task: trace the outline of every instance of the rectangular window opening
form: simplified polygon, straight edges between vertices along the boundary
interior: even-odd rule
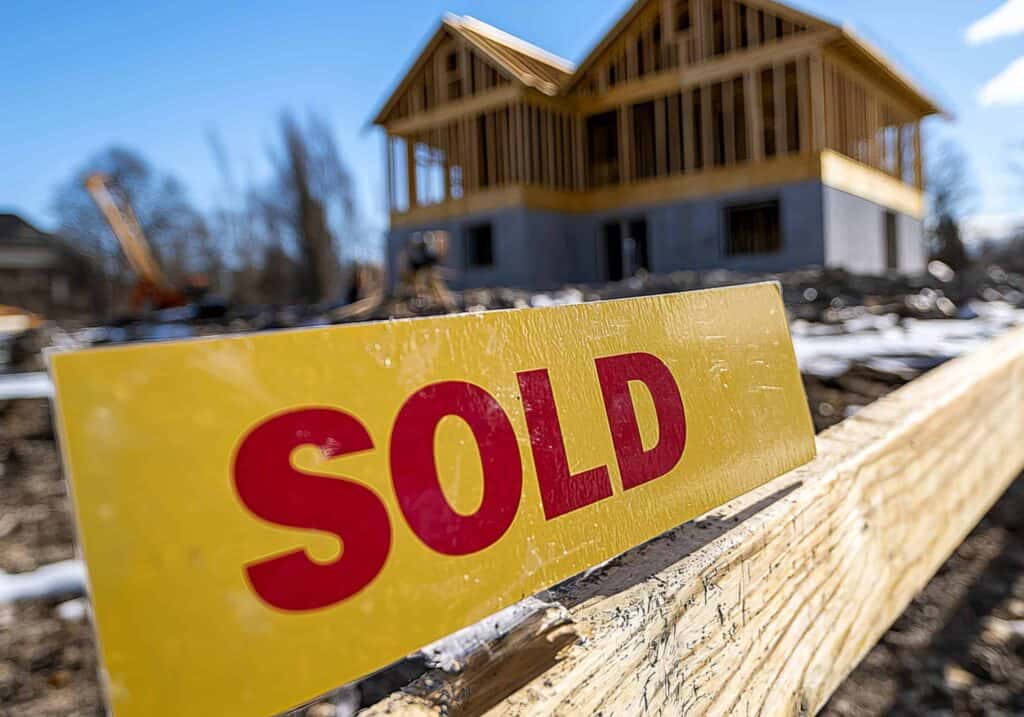
[[[726,208],[726,256],[779,253],[782,249],[782,241],[780,215],[780,204],[778,200]]]
[[[469,227],[466,231],[466,251],[467,267],[474,268],[492,267],[494,263],[493,224],[487,223]]]

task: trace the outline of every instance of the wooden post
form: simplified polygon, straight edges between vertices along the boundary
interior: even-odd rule
[[[501,126],[502,130],[498,140],[502,143],[502,154],[504,163],[503,184],[512,184],[515,180],[512,132],[511,123],[511,105],[500,108],[501,118],[502,119]]]
[[[662,27],[661,31],[663,46],[669,46],[676,36],[675,0],[662,0],[661,7],[661,23]]]
[[[691,23],[690,32],[694,42],[695,56],[694,61],[699,62],[707,57],[706,50],[706,37],[704,29],[703,10],[704,0],[689,0],[690,6],[690,19]]]
[[[896,127],[896,158],[895,173],[897,178],[901,181],[906,181],[905,152],[904,136],[905,126],[902,122],[897,122]]]
[[[547,168],[545,174],[545,182],[548,186],[554,188],[557,184],[557,156],[555,146],[556,137],[553,112],[546,109],[542,111],[542,118],[544,129],[546,135],[547,157]]]
[[[668,175],[668,154],[666,132],[666,99],[660,96],[654,103],[655,123],[654,121],[655,137],[656,171],[656,176],[661,177]]]
[[[444,194],[443,201],[447,202],[453,198],[452,194],[451,171],[452,166],[450,152],[450,144],[446,125],[438,130],[439,150],[442,155],[442,166],[444,175],[443,182],[443,188]]]
[[[463,98],[471,97],[474,93],[471,83],[471,67],[472,57],[469,49],[464,39],[460,38],[458,41],[460,71],[461,75],[462,91]]]
[[[796,75],[798,106],[799,152],[805,154],[810,151],[812,142],[811,138],[812,134],[812,112],[810,97],[810,85],[808,59],[799,57],[796,61]]]
[[[700,87],[701,97],[701,123],[702,169],[708,169],[714,166],[713,115],[711,84],[705,84]]]
[[[628,34],[624,37],[626,57],[626,81],[638,78],[638,59],[636,51],[636,38],[633,34]]]
[[[734,82],[731,78],[720,85],[722,89],[723,121],[724,165],[730,166],[736,163],[735,119],[735,105]]]
[[[689,88],[682,91],[682,118],[684,161],[684,172],[689,173],[696,169],[696,141],[695,134],[694,89]]]
[[[576,189],[582,191],[586,189],[586,125],[584,117],[579,116],[574,119],[575,125],[575,163]]]
[[[782,156],[788,153],[788,136],[786,90],[786,66],[783,62],[775,65],[773,69],[773,89],[775,133],[775,142],[776,156]]]
[[[393,143],[391,134],[385,133],[385,149],[386,179],[386,203],[389,215],[395,208],[394,173],[393,150]]]
[[[673,95],[668,103],[667,133],[669,158],[669,174],[677,174],[683,171],[682,154],[683,133],[680,116],[681,102]]]
[[[747,70],[744,76],[744,89],[746,120],[746,125],[748,133],[749,156],[750,162],[761,162],[764,158],[764,132],[759,70]]]
[[[914,164],[914,185],[919,189],[924,189],[925,183],[924,167],[922,149],[923,145],[922,138],[922,124],[920,120],[913,125],[913,142]]]
[[[619,122],[619,148],[620,184],[629,184],[632,180],[632,134],[631,107],[627,105],[619,106],[618,114]]]
[[[761,38],[759,18],[759,10],[752,6],[747,6],[746,16],[748,40],[748,48],[756,48],[762,43]]]
[[[813,137],[811,145],[815,151],[822,151],[827,145],[826,118],[826,105],[827,97],[825,84],[823,59],[820,53],[816,52],[811,56],[809,65],[810,77],[811,118],[810,125],[813,130]]]
[[[417,172],[415,152],[415,140],[413,134],[405,138],[406,152],[406,161],[408,204],[410,209],[419,206],[417,190]]]

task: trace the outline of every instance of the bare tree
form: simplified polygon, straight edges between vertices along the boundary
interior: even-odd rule
[[[340,297],[343,285],[339,256],[342,244],[355,245],[362,241],[354,185],[328,124],[323,118],[311,113],[303,125],[288,111],[280,119],[280,147],[271,150],[270,155],[275,172],[271,185],[261,192],[268,234],[284,240],[282,246],[293,246],[300,267],[299,298],[309,302],[334,300]]]
[[[173,281],[182,282],[189,273],[216,271],[220,261],[220,250],[199,212],[190,204],[182,184],[173,176],[158,172],[136,152],[120,147],[110,147],[93,156],[56,190],[53,204],[63,236],[98,259],[109,277],[119,277],[126,267],[119,244],[84,187],[84,179],[93,172],[101,172],[111,178],[124,194],[136,213],[143,230],[168,275]]]
[[[927,174],[927,188],[931,211],[929,232],[932,256],[957,270],[965,268],[970,262],[961,235],[961,225],[975,198],[975,191],[966,155],[958,145],[948,140],[935,147]]]

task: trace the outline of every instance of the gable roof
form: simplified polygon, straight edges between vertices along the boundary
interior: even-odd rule
[[[858,62],[871,66],[888,80],[913,97],[914,103],[925,114],[948,114],[917,84],[885,58],[883,54],[853,32],[850,28],[774,0],[742,0],[747,4],[806,25],[812,29],[833,31],[837,37],[833,43],[839,50],[856,58]],[[564,86],[564,91],[569,91],[579,83],[591,67],[653,0],[636,0],[615,24],[587,54],[576,70],[573,76]]]
[[[517,79],[524,84],[535,87],[547,94],[555,95],[576,69],[573,63],[470,16],[459,17],[452,15],[444,19],[472,44],[505,68]]]
[[[552,96],[557,94],[573,74],[575,66],[567,60],[470,16],[458,16],[450,13],[445,15],[437,29],[378,112],[373,122],[377,124],[383,123],[394,105],[411,82],[413,77],[447,35],[462,39],[489,61],[508,78]]]
[[[590,68],[604,52],[654,0],[636,0],[624,14],[590,51],[578,66],[567,60],[470,16],[445,15],[440,25],[373,120],[374,124],[382,124],[401,95],[408,87],[416,73],[448,33],[463,40],[494,64],[506,77],[552,96],[568,92],[579,83]],[[830,30],[836,35],[829,45],[858,64],[870,67],[888,83],[911,98],[913,104],[923,115],[938,114],[951,117],[924,89],[887,59],[884,54],[856,34],[849,28],[774,0],[743,0],[748,4],[820,30]]]
[[[52,235],[46,233],[39,230],[27,221],[14,213],[1,213],[0,218],[0,242],[28,242],[35,241],[44,242],[52,239]]]

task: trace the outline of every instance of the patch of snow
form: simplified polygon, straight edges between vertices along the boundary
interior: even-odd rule
[[[84,598],[77,598],[59,604],[56,608],[56,612],[61,619],[68,622],[78,622],[84,619],[88,615],[89,607],[88,601]]]
[[[537,308],[541,307],[562,306],[584,303],[584,294],[578,289],[571,288],[560,291],[553,294],[537,294],[531,297],[530,302],[531,306]]]
[[[24,399],[29,398],[52,398],[54,394],[53,385],[47,373],[43,372],[30,373],[0,374],[0,400]]]
[[[970,353],[1014,326],[1024,323],[1024,311],[998,302],[971,302],[969,315],[977,315],[972,319],[925,320],[906,319],[900,323],[894,315],[857,317],[837,326],[822,325],[796,321],[791,328],[798,363],[803,373],[827,378],[842,375],[856,362],[884,371],[910,377],[950,359]]]
[[[0,571],[0,603],[8,603],[20,600],[84,595],[86,591],[86,571],[84,563],[79,560],[68,560],[40,567],[32,572],[17,574],[7,574]]]

